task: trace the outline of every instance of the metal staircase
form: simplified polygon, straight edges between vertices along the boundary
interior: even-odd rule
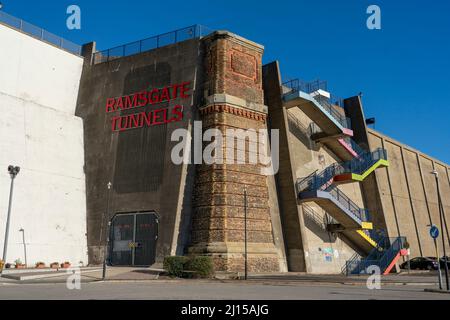
[[[335,119],[344,127],[350,129],[351,129],[351,120],[344,115],[344,114],[337,111],[336,105],[331,102],[332,101],[331,99],[321,95],[316,91],[316,92],[312,92],[311,94],[315,101],[316,101]]]
[[[362,153],[366,152],[349,136],[345,137],[336,137],[330,136],[325,133],[313,122],[310,124],[308,129],[310,137],[315,143],[321,143],[323,144],[340,158],[345,161],[350,160]]]
[[[347,275],[358,274],[365,274],[369,273],[367,269],[371,266],[376,266],[380,268],[380,272],[384,275],[389,274],[400,257],[406,255],[406,251],[405,247],[406,241],[406,237],[400,237],[392,238],[384,237],[377,243],[377,247],[372,250],[366,258],[353,258],[347,261],[345,267],[346,273]]]
[[[319,190],[320,189],[324,190],[329,186],[337,183],[341,184],[346,182],[361,181],[377,168],[381,166],[388,166],[387,157],[387,152],[383,149],[379,148],[374,151],[361,154],[358,157],[346,162],[336,163],[331,165],[319,173],[316,172],[305,178],[297,180],[297,188],[298,192]]]
[[[315,172],[305,178],[298,180],[297,185],[298,198],[301,203],[311,201],[315,202],[324,209],[340,223],[330,226],[331,231],[343,233],[351,242],[357,243],[362,252],[368,252],[377,245],[377,241],[372,237],[372,233],[368,231],[373,228],[368,210],[360,207],[356,204],[343,192],[336,185],[355,181],[361,181],[377,168],[382,165],[388,165],[387,158],[387,152],[383,149],[379,148],[373,152],[366,152],[349,161],[334,164],[319,173]]]
[[[287,109],[296,107],[303,111],[312,121],[308,129],[310,137],[314,142],[323,144],[343,161],[333,164],[320,172],[315,172],[304,178],[297,180],[296,187],[299,203],[315,202],[331,216],[330,223],[326,224],[326,231],[340,233],[348,240],[355,245],[358,252],[368,256],[363,258],[358,254],[346,263],[345,270],[347,274],[352,274],[364,272],[370,264],[379,266],[383,273],[389,273],[398,259],[404,252],[405,239],[401,237],[392,239],[381,237],[374,231],[368,210],[360,207],[339,189],[337,185],[346,183],[362,181],[377,168],[389,166],[386,150],[379,148],[372,152],[363,149],[352,139],[353,133],[350,120],[345,117],[342,100],[333,98],[327,91],[327,85],[325,81],[306,82],[296,79],[282,84],[282,94],[283,106]],[[307,208],[305,214],[315,218]]]
[[[372,225],[370,222],[370,216],[367,209],[361,208],[339,189],[335,185],[331,185],[324,190],[316,190],[300,192],[298,196],[300,203],[313,201],[321,207],[331,216],[338,221],[340,225],[343,229],[350,230],[371,229]]]
[[[351,125],[350,119],[346,118],[343,112],[338,112],[337,107],[330,102],[329,98],[324,97],[319,93],[326,91],[326,82],[322,81],[318,81],[309,83],[296,79],[282,84],[282,90],[283,94],[282,98],[284,107],[287,109],[297,107],[305,113],[309,118],[315,122],[320,129],[322,137],[335,139],[353,136],[353,131],[350,129]]]

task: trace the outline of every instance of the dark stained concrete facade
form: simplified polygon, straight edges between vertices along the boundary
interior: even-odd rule
[[[194,168],[188,165],[174,165],[171,160],[171,150],[175,143],[171,141],[171,132],[178,128],[190,128],[197,112],[195,107],[202,82],[202,54],[201,43],[197,38],[136,55],[98,64],[85,63],[81,81],[77,111],[77,115],[84,119],[87,196],[88,243],[90,263],[99,263],[103,256],[103,247],[106,237],[106,223],[113,214],[122,212],[155,211],[159,217],[159,237],[157,243],[157,262],[161,262],[164,256],[172,254],[183,254],[184,247],[189,240],[189,228],[191,212],[192,185],[185,180],[193,180]],[[146,89],[157,88],[190,81],[190,98],[169,101],[171,105],[180,104],[184,106],[184,120],[163,125],[140,128],[120,132],[111,132],[111,117],[121,113],[139,112],[133,109],[109,113],[104,112],[107,98],[124,96]],[[107,185],[110,180],[114,186],[110,197],[109,218],[105,216],[108,196]],[[170,107],[167,101],[160,104],[143,107],[149,109]]]

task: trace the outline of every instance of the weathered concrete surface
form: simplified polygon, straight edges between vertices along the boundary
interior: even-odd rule
[[[83,128],[82,120],[74,115],[83,60],[79,57],[0,24],[0,39],[2,46],[0,53],[0,238],[0,247],[3,248],[10,183],[10,178],[6,169],[10,164],[20,166],[21,170],[15,181],[15,185],[8,247],[7,262],[12,263],[18,258],[25,264],[24,249],[21,228],[25,229],[25,241],[27,249],[27,264],[32,267],[38,260],[46,263],[70,261],[72,265],[87,264],[85,190]]]
[[[275,177],[278,195],[280,209],[281,223],[283,230],[284,241],[288,268],[289,271],[306,271],[307,267],[305,259],[302,231],[302,222],[297,203],[297,196],[295,188],[295,178],[292,161],[293,161],[288,138],[288,133],[287,110],[283,107],[283,103],[281,99],[281,77],[278,62],[273,62],[263,66],[263,85],[265,96],[265,102],[269,107],[270,129],[279,129],[279,170]]]
[[[436,168],[439,173],[439,183],[447,225],[450,220],[450,208],[448,199],[450,195],[450,190],[448,176],[448,165],[429,157],[410,147],[381,134],[376,131],[369,129],[368,134],[370,144],[372,148],[380,146],[387,148],[390,167],[376,170],[376,179],[381,199],[387,229],[390,236],[406,236],[411,246],[411,256],[435,256],[435,246],[428,232],[430,223],[440,226],[437,196],[437,188],[435,178],[430,172]],[[442,256],[442,241],[438,241],[438,248]],[[446,251],[450,250],[447,241]]]
[[[90,65],[90,59],[86,59],[81,82],[77,108],[77,114],[85,120],[85,130],[87,189],[87,210],[89,261],[93,263],[101,263],[103,256],[103,247],[106,237],[106,223],[112,215],[121,212],[156,211],[160,218],[159,229],[156,251],[156,261],[161,263],[165,255],[182,254],[189,240],[191,210],[193,165],[176,165],[171,160],[171,149],[178,141],[171,141],[171,132],[179,127],[190,131],[197,116],[196,106],[202,94],[202,59],[203,53],[199,40],[194,39],[105,63]],[[105,105],[107,98],[123,96],[146,89],[160,88],[189,81],[189,98],[181,98],[141,108],[131,112],[148,111],[153,109],[172,107],[176,104],[184,105],[184,120],[163,125],[133,129],[121,132],[111,132],[111,117],[120,112],[105,113]],[[107,203],[107,190],[106,185],[110,180],[113,184],[113,190],[111,194],[109,217],[105,215]],[[130,110],[121,113],[126,115]]]

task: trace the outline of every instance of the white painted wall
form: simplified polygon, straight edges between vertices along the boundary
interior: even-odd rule
[[[21,228],[25,230],[28,264],[32,266],[39,261],[47,263],[69,261],[74,265],[87,264],[85,179],[83,169],[84,162],[83,125],[81,118],[74,116],[83,61],[81,58],[33,38],[0,24],[0,219],[0,260],[2,254],[10,184],[7,166],[13,164],[21,167],[21,171],[15,181],[7,261],[12,263],[19,257],[24,263],[24,257]]]

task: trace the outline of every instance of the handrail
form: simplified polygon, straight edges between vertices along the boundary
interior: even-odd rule
[[[17,18],[2,11],[0,11],[0,22],[6,25],[24,33],[34,38],[50,44],[74,54],[81,56],[81,46],[70,41],[66,40],[61,37],[55,35],[41,28],[27,22],[21,19]]]
[[[201,25],[194,25],[169,32],[144,39],[122,45],[105,50],[94,53],[94,64],[111,61],[117,59],[151,50],[180,42],[191,39],[201,38],[211,33],[213,30]]]
[[[341,163],[342,168],[344,173],[348,173],[363,174],[367,170],[374,164],[380,160],[387,160],[387,151],[382,148],[378,148],[372,152],[368,152],[363,154],[358,157],[346,162]]]
[[[282,83],[282,87],[290,89],[289,93],[301,91],[311,95],[325,110],[328,113],[344,127],[347,128],[351,128],[351,120],[340,113],[336,110],[334,106],[343,107],[343,99],[332,95],[328,98],[317,94],[318,91],[321,90],[327,91],[327,81],[317,80],[310,82],[306,82],[302,80],[298,79],[293,79]],[[313,93],[317,93],[313,95]]]
[[[346,261],[345,265],[341,268],[341,273],[344,274],[349,275],[348,271],[349,271],[348,265],[351,264],[352,264],[361,259],[361,256],[357,253],[355,252],[350,259]]]
[[[344,193],[335,186],[333,185],[326,190],[342,205],[351,212],[351,214],[362,222],[370,221],[370,215],[368,210],[366,209],[361,208],[355,203]]]
[[[344,142],[351,146],[352,150],[354,150],[358,156],[363,154],[368,152],[365,150],[351,138],[349,137],[347,137],[342,140],[346,141]]]
[[[301,193],[300,192],[305,190],[307,188],[302,188],[302,184],[303,186],[306,181],[307,185],[308,186],[309,186],[311,182],[313,177],[316,176],[318,169],[317,169],[309,175],[308,176],[297,179],[296,185],[297,189],[297,193]]]
[[[336,110],[332,103],[330,103],[329,98],[317,94],[312,97],[325,109],[325,111],[328,113],[344,127],[350,129],[351,127],[351,120],[340,113]]]
[[[331,181],[332,178],[337,175],[347,173],[363,174],[367,170],[374,164],[381,159],[387,160],[387,153],[385,149],[377,148],[375,151],[362,154],[357,158],[348,161],[335,163],[329,166],[319,173],[315,172],[308,176],[297,181],[297,188],[298,192],[305,191],[311,191],[318,190]]]
[[[292,90],[289,91],[292,92],[296,92],[301,91],[309,94],[315,92],[319,90],[322,90],[327,91],[327,81],[319,80],[319,79],[309,82],[304,81],[300,79],[291,79],[293,80],[286,81],[282,83],[282,86],[286,87]]]
[[[398,237],[394,238],[385,238],[382,240],[384,243],[380,245],[369,254],[366,258],[357,260],[349,260],[346,262],[347,274],[356,274],[366,273],[369,266],[374,265],[379,267],[382,273],[384,272],[395,257],[405,246],[406,242],[406,237]],[[379,252],[376,254],[374,253]]]
[[[304,212],[305,212],[315,220],[317,224],[321,224],[324,230],[325,228],[326,230],[326,225],[331,224],[338,224],[338,222],[326,212],[323,218],[319,216],[319,214],[311,207],[305,204],[302,205]]]

